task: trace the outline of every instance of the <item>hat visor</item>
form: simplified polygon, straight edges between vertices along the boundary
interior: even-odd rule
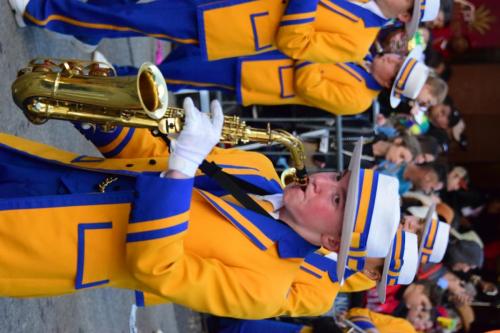
[[[378,284],[377,285],[377,292],[379,300],[381,303],[385,303],[386,298],[387,278],[391,260],[392,252],[393,252],[394,240],[393,240],[389,249],[389,252],[385,258],[381,278]]]
[[[425,222],[423,231],[420,243],[418,255],[420,262],[421,260],[426,237],[425,236],[429,231],[430,225],[431,227],[432,218],[434,214],[436,206],[434,202],[429,208],[427,212],[427,214],[425,218]]]
[[[350,178],[348,184],[345,208],[344,209],[344,213],[340,246],[337,263],[337,277],[340,284],[343,284],[343,279],[346,267],[347,259],[356,216],[356,210],[359,198],[358,197],[358,192],[360,167],[363,139],[361,136],[356,144],[349,164]]]
[[[396,88],[397,82],[401,76],[406,64],[411,58],[418,59],[421,55],[423,51],[421,47],[415,47],[408,55],[405,59],[394,80],[394,82],[391,89],[390,98],[390,104],[392,108],[396,108],[400,103],[401,101],[400,95],[396,93]]]
[[[420,0],[415,0],[411,18],[410,21],[405,24],[405,28],[406,34],[408,38],[412,38],[416,32],[418,28],[421,17],[420,2]]]

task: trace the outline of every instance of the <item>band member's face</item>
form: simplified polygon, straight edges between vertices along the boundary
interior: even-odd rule
[[[373,62],[372,67],[372,74],[375,78],[379,84],[386,88],[390,88],[403,62],[403,59],[399,54],[388,53],[381,56],[376,57]]]
[[[406,55],[408,52],[408,42],[405,31],[401,29],[390,34],[385,41],[383,47],[384,51],[390,53],[394,53],[402,55]]]
[[[378,0],[377,3],[381,9],[388,18],[398,18],[405,22],[411,18],[410,10],[412,9],[414,4],[414,0]],[[404,15],[404,18],[400,17]]]
[[[303,237],[310,242],[317,245],[321,245],[333,251],[337,251],[340,240],[349,177],[349,173],[342,176],[337,173],[331,172],[323,172],[310,175],[308,186],[303,188],[297,185],[290,185],[285,188],[283,199],[284,207],[280,212],[280,217],[286,216],[288,224]]]

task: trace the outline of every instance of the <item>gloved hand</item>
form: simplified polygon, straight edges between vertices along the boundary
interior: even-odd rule
[[[212,149],[220,140],[221,133],[224,119],[222,109],[219,102],[215,100],[211,102],[211,109],[212,117],[205,113],[200,112],[194,105],[191,98],[186,98],[183,103],[183,107],[185,111],[185,123],[182,130],[176,139],[171,140],[171,153],[169,161],[169,169],[178,171],[189,177],[193,177],[199,165]]]

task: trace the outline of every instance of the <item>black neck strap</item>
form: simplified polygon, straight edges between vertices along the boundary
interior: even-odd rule
[[[269,194],[262,189],[254,185],[225,172],[215,163],[204,160],[199,167],[200,170],[217,182],[218,185],[229,193],[246,208],[265,216],[272,218],[269,213],[247,194],[247,192],[253,193],[259,195]]]
[[[261,195],[266,195],[268,192],[246,181],[240,179],[223,171],[216,163],[204,160],[198,168],[205,174],[213,179],[218,185],[229,193],[246,208],[270,218],[274,218],[254,200],[246,192]],[[155,136],[159,136],[166,143],[168,148],[170,149],[170,141],[167,135],[165,135],[156,130],[152,130],[152,134]]]

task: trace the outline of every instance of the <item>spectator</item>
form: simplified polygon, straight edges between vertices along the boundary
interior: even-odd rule
[[[484,259],[483,244],[478,235],[473,230],[462,234],[452,230],[452,237],[450,237],[450,242],[445,256],[444,263],[453,271],[466,273],[473,269],[480,268],[483,264]]]
[[[376,167],[381,173],[391,175],[399,179],[399,192],[401,196],[411,189],[419,190],[428,193],[440,190],[443,186],[443,180],[436,169],[435,164],[430,164],[430,163],[419,165],[412,163],[406,165],[396,166],[385,160]]]
[[[413,161],[415,157],[421,154],[420,144],[417,139],[413,136],[406,134],[389,140],[385,136],[381,135],[376,136],[372,142],[366,143],[363,146],[362,161],[362,167],[366,168],[370,168],[385,160],[395,165],[399,165]],[[353,145],[348,145],[343,148],[343,153],[346,158],[344,160],[344,164],[348,165],[353,148]]]
[[[442,149],[438,142],[436,138],[428,135],[422,135],[417,137],[421,148],[421,154],[417,155],[415,159],[415,163],[420,164],[434,162],[437,158],[442,152]]]

